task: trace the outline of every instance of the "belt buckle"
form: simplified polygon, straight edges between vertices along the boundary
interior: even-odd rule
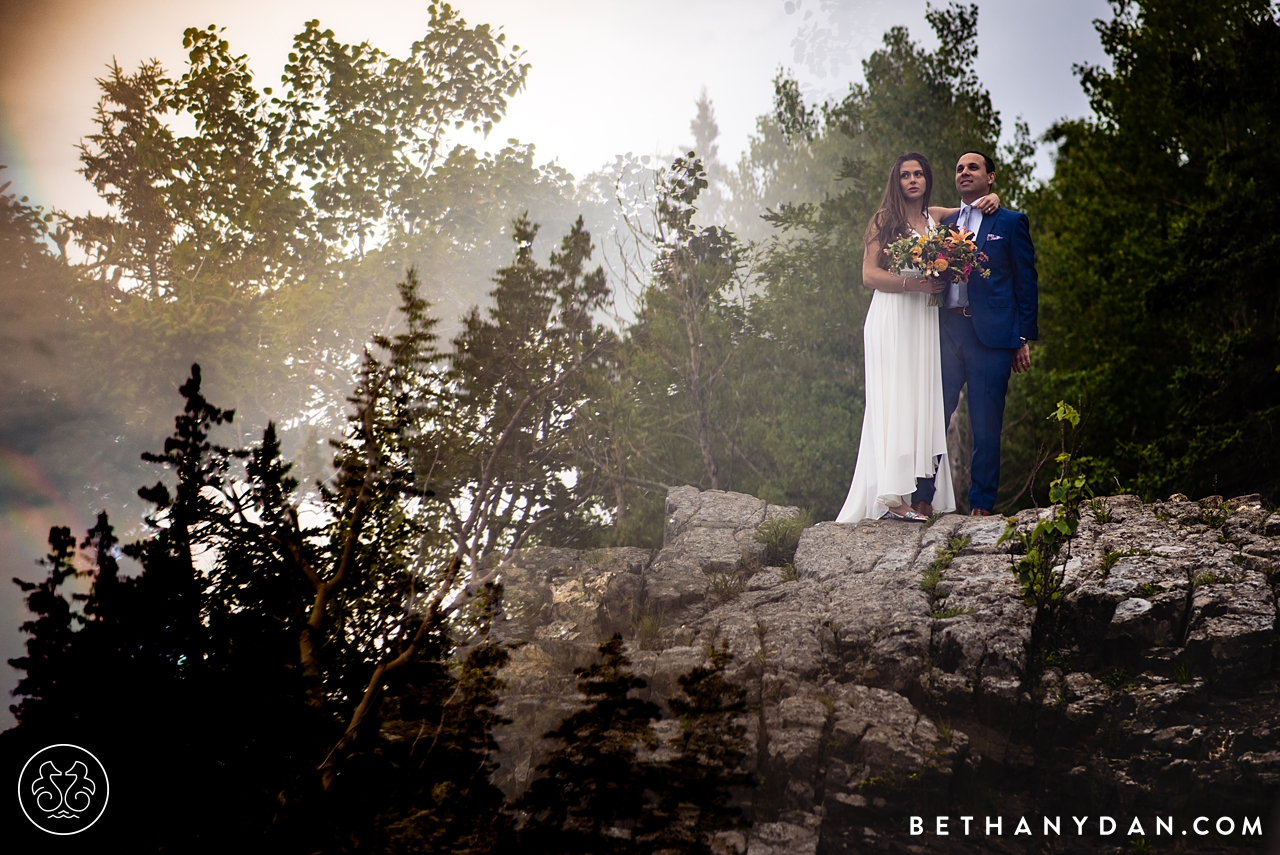
[[[969,305],[962,306],[962,315],[968,318],[972,318],[971,310]]]

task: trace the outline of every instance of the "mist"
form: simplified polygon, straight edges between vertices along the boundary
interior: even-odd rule
[[[618,5],[475,2],[460,8],[468,22],[500,25],[532,65],[525,89],[512,99],[505,117],[488,136],[460,132],[454,140],[490,157],[508,147],[521,175],[539,184],[532,194],[498,176],[474,210],[459,195],[450,239],[457,244],[388,254],[381,270],[351,271],[363,296],[327,306],[329,324],[310,345],[316,361],[276,380],[244,383],[244,361],[221,358],[217,341],[178,341],[131,377],[127,365],[112,376],[130,387],[127,409],[119,396],[102,395],[101,376],[83,371],[86,352],[59,312],[58,269],[43,272],[42,288],[3,283],[6,311],[0,321],[0,381],[8,396],[0,424],[0,576],[37,580],[50,526],[67,525],[79,537],[103,509],[126,537],[139,534],[143,507],[135,492],[161,475],[139,459],[142,451],[158,451],[182,402],[177,391],[193,361],[206,367],[206,393],[215,404],[238,408],[236,423],[218,440],[234,446],[251,443],[268,420],[285,420],[285,448],[307,480],[327,477],[330,439],[341,425],[344,399],[354,381],[355,355],[341,347],[396,324],[394,282],[417,262],[446,344],[471,306],[486,304],[493,272],[512,257],[510,222],[525,211],[541,226],[538,249],[544,259],[580,212],[601,244],[597,262],[608,262],[606,239],[626,234],[612,194],[621,170],[633,170],[642,185],[657,167],[695,145],[694,119],[704,90],[713,108],[718,153],[711,193],[730,201],[735,192],[723,179],[748,152],[771,108],[772,80],[781,67],[793,69],[807,97],[816,102],[843,97],[889,26],[905,25],[929,47],[923,2],[770,3],[747,7],[728,3]],[[45,211],[106,214],[110,209],[81,174],[78,146],[93,131],[97,84],[114,57],[127,74],[154,57],[174,76],[183,69],[182,30],[188,26],[225,25],[233,53],[247,55],[258,87],[276,82],[301,22],[316,16],[347,43],[369,42],[397,57],[426,28],[427,13],[421,4],[291,4],[55,1],[5,4],[0,14],[0,164],[0,183]],[[1106,3],[984,3],[978,69],[1005,117],[1005,133],[1022,114],[1037,134],[1061,117],[1083,115],[1089,110],[1069,66],[1102,59],[1089,19],[1105,13]],[[827,187],[799,187],[796,198],[739,196],[723,216],[744,237],[763,238],[770,232],[758,216],[768,205],[819,199]],[[27,616],[16,586],[0,585],[0,653],[6,659],[22,654],[20,624]],[[1046,176],[1051,164],[1042,149],[1036,170]],[[74,243],[67,248],[73,263],[85,260]],[[0,730],[13,722],[7,708],[0,713]]]

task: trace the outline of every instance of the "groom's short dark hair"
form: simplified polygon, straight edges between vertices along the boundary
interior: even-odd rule
[[[983,159],[985,168],[987,172],[992,173],[996,172],[995,164],[992,158],[984,152],[974,149],[970,149],[961,153],[960,157],[971,153],[980,155]]]

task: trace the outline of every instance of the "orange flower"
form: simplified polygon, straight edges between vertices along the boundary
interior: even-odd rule
[[[934,265],[936,270],[941,273],[948,269],[948,263],[946,258],[939,257],[936,260]]]

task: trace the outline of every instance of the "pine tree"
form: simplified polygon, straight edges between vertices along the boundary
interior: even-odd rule
[[[525,851],[557,855],[606,855],[648,851],[634,838],[652,801],[652,769],[637,759],[637,749],[657,747],[651,723],[661,715],[657,705],[631,696],[631,692],[648,687],[646,681],[631,674],[620,634],[599,646],[600,661],[576,670],[577,688],[587,705],[569,716],[545,738],[558,740],[561,744],[536,770],[541,773],[515,807],[527,817],[519,833],[519,846]]]
[[[400,740],[383,748],[396,765],[397,783],[387,791],[389,803],[378,819],[385,828],[385,850],[392,853],[447,852],[457,855],[482,855],[510,842],[510,816],[503,811],[505,797],[492,782],[498,748],[493,729],[509,721],[495,712],[501,683],[496,674],[509,659],[508,650],[488,639],[488,625],[501,594],[501,586],[491,586],[483,604],[479,642],[451,668],[438,662],[428,663],[408,679],[409,686],[394,699],[396,712],[385,715],[384,731],[401,729]]]
[[[741,810],[733,804],[734,793],[754,786],[756,778],[743,767],[748,749],[745,726],[738,720],[746,708],[746,690],[726,680],[725,671],[732,658],[726,642],[708,649],[709,663],[695,668],[677,680],[683,694],[668,700],[669,709],[679,717],[678,754],[666,764],[661,799],[648,820],[652,849],[675,853],[731,853],[739,851],[724,839],[712,846],[718,834],[745,824]]]
[[[67,672],[77,616],[72,610],[70,602],[60,589],[66,581],[79,575],[74,565],[75,540],[68,527],[51,527],[49,535],[50,552],[38,563],[49,568],[49,575],[40,583],[28,582],[14,577],[13,581],[26,595],[26,608],[37,617],[21,624],[20,629],[29,635],[26,645],[27,655],[8,660],[10,666],[26,672],[13,693],[24,697],[21,702],[9,707],[20,722],[36,722],[43,718],[59,719],[60,706],[66,695],[70,676]]]

